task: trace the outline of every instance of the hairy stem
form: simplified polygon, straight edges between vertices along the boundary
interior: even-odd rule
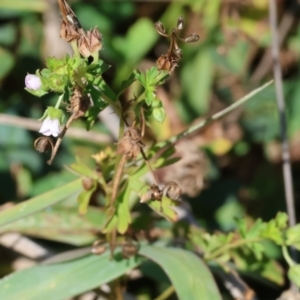
[[[60,105],[63,99],[64,94],[63,94],[61,95],[60,95],[57,102],[55,106],[55,108],[59,108]]]
[[[122,156],[120,156],[117,158],[114,170],[114,174],[112,186],[112,192],[110,200],[110,208],[113,209],[113,206],[116,199],[118,188],[122,175],[122,173],[124,166],[126,162],[126,156],[124,155]],[[118,140],[120,141],[124,133],[125,127],[124,119],[122,118],[120,118],[120,123],[119,136]]]
[[[113,181],[112,188],[112,192],[110,200],[110,208],[112,209],[116,199],[118,190],[119,183],[120,183],[124,166],[126,162],[126,157],[127,156],[123,155],[120,160],[118,160],[116,164],[117,168],[115,169]]]

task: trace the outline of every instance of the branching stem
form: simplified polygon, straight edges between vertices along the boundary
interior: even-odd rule
[[[263,239],[261,238],[248,238],[250,239],[245,239],[239,240],[235,242],[227,244],[204,256],[204,259],[208,261],[208,260],[212,260],[226,252],[232,249],[240,247],[244,245],[250,244],[252,243],[259,242]]]
[[[186,130],[172,137],[167,140],[160,143],[156,144],[157,147],[161,148],[171,143],[173,143],[172,144],[185,137],[196,132],[197,131],[208,125],[214,121],[223,117],[231,112],[238,107],[242,105],[252,98],[254,96],[260,92],[273,83],[273,79],[262,86],[254,90],[245,96],[229,106],[223,110],[194,125],[190,127]]]

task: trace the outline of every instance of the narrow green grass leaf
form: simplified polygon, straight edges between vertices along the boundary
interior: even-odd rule
[[[19,219],[37,212],[47,207],[55,204],[65,199],[65,198],[82,190],[81,179],[78,179],[74,181],[64,185],[49,192],[47,192],[31,199],[23,202],[8,209],[0,213],[0,226],[2,226]]]
[[[55,206],[48,210],[44,210],[11,223],[4,226],[0,227],[0,234],[8,232],[16,232],[30,236],[61,242],[77,246],[89,245],[97,239],[97,233],[99,233],[105,220],[105,216],[102,210],[91,207],[83,217],[78,214],[77,208],[69,208]]]

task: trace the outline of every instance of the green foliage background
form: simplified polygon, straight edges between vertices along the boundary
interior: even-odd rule
[[[199,118],[207,116],[227,106],[272,77],[271,65],[261,62],[270,45],[270,31],[268,25],[268,0],[236,1],[187,0],[162,2],[148,1],[78,1],[69,2],[85,29],[97,26],[103,36],[103,49],[100,57],[112,67],[103,77],[113,87],[119,87],[123,79],[128,77],[134,68],[144,68],[155,61],[168,47],[167,41],[156,33],[153,23],[160,19],[169,32],[181,15],[185,17],[187,33],[197,32],[200,36],[200,42],[192,45],[182,44],[183,58],[179,66],[165,86],[167,121],[162,125],[152,124],[152,131],[157,140],[162,140],[176,133],[168,113],[176,114],[179,128],[183,128]],[[79,156],[84,164],[93,167],[91,155],[106,147],[108,143],[95,143],[66,137],[52,166],[46,165],[47,155],[37,153],[33,147],[34,140],[40,135],[35,131],[29,131],[26,126],[7,125],[3,118],[4,114],[36,119],[41,117],[46,107],[55,103],[56,99],[48,95],[39,99],[24,91],[24,79],[26,75],[44,67],[45,58],[48,54],[47,45],[54,43],[44,32],[53,20],[47,21],[50,1],[34,0],[1,1],[0,6],[0,204],[11,202],[16,203],[62,186],[78,177],[63,167],[72,164]],[[211,129],[197,135],[203,141],[198,145],[206,155],[205,187],[199,196],[187,200],[197,221],[207,230],[219,230],[227,232],[237,227],[235,219],[244,218],[252,225],[258,217],[268,221],[285,208],[280,159],[279,128],[274,88],[272,85],[242,107]],[[68,199],[50,209],[14,223],[13,229],[4,227],[0,232],[15,231],[47,241],[47,246],[58,252],[71,246],[88,246],[95,240],[103,217],[96,208],[91,208],[83,221],[77,214],[76,191],[73,187]],[[300,28],[298,20],[285,37],[282,49],[281,58],[284,74],[284,83],[295,187],[295,196],[298,203],[299,179],[299,134],[300,130],[299,107],[299,80]],[[244,274],[259,296],[279,294],[284,287],[284,277],[268,278],[278,286],[269,287],[261,280],[253,280],[256,270],[244,267]],[[295,0],[278,6],[280,15],[290,14],[294,6],[294,14],[300,9]],[[282,258],[280,252],[275,245],[266,245],[268,255],[278,261]],[[11,269],[11,260],[0,260],[0,275],[7,275]],[[169,281],[158,282],[152,279],[151,283],[159,293],[165,289]],[[92,130],[109,135],[109,131],[103,123],[97,122]],[[137,294],[146,294],[145,299],[152,299],[149,283],[143,284],[145,291],[137,290]],[[165,220],[158,224],[169,233],[176,230]],[[86,124],[78,120],[74,126],[84,129]],[[261,76],[257,75],[259,68],[268,70]],[[122,266],[129,269],[139,264],[130,260],[131,267]],[[229,295],[221,289],[224,299]],[[270,268],[269,275],[275,272]],[[64,232],[73,232],[72,236]],[[55,217],[48,219],[52,213]]]

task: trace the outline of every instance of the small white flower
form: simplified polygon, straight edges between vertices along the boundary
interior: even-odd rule
[[[41,133],[46,136],[48,136],[52,135],[55,137],[57,137],[60,133],[61,132],[60,127],[60,123],[58,119],[50,119],[50,117],[47,117],[43,122],[41,127],[39,131]]]
[[[42,84],[40,77],[36,76],[38,75],[31,74],[27,74],[25,78],[25,84],[26,88],[33,90],[37,90],[41,88]]]

